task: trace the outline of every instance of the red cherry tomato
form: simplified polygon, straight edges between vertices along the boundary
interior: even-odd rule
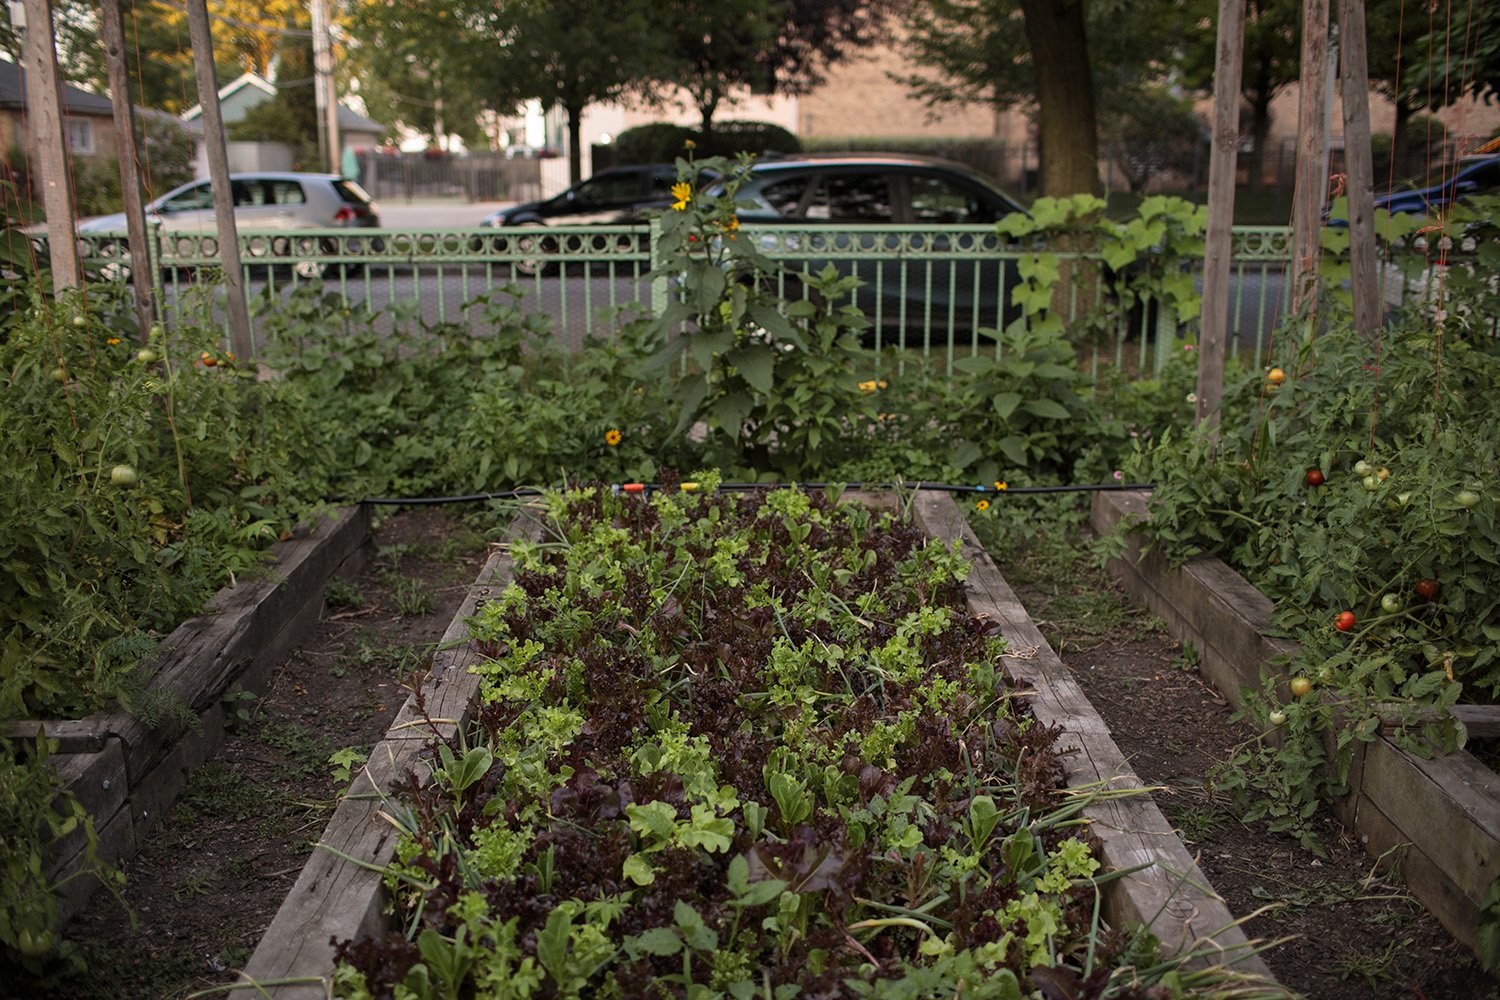
[[[1325,476],[1321,470],[1314,468],[1307,471],[1305,477],[1305,481],[1308,486],[1316,487],[1324,484],[1325,480]]]
[[[1423,599],[1429,601],[1435,598],[1439,590],[1439,585],[1437,581],[1429,579],[1422,579],[1415,584],[1413,589],[1416,594]]]
[[[1357,623],[1357,619],[1355,615],[1352,611],[1343,611],[1336,616],[1335,623],[1335,627],[1340,631],[1347,632],[1353,629]]]

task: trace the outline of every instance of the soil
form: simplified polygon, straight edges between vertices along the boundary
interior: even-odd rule
[[[1405,888],[1399,877],[1399,856],[1371,859],[1356,838],[1330,817],[1319,818],[1317,832],[1328,856],[1319,859],[1291,837],[1269,831],[1265,822],[1243,823],[1228,796],[1213,793],[1206,779],[1240,744],[1257,736],[1251,725],[1233,720],[1233,709],[1198,673],[1162,624],[1111,583],[1077,547],[1058,552],[1044,546],[1018,552],[1001,564],[1003,573],[1105,720],[1117,744],[1145,783],[1164,787],[1156,799],[1213,886],[1237,916],[1273,907],[1245,923],[1246,936],[1267,942],[1289,939],[1269,947],[1262,955],[1281,984],[1315,1000],[1366,1000],[1371,997],[1461,1000],[1500,997],[1500,986]]]
[[[316,635],[276,671],[269,693],[252,703],[216,758],[198,772],[173,810],[139,854],[126,865],[125,910],[103,898],[67,929],[95,974],[61,973],[44,983],[0,984],[0,994],[91,1000],[106,998],[178,998],[233,981],[289,890],[345,786],[333,778],[329,757],[345,748],[366,749],[380,739],[406,695],[408,678],[423,666],[484,560],[482,536],[440,510],[424,509],[390,516],[377,530],[378,557],[350,584],[335,586]],[[1327,858],[1316,857],[1261,824],[1240,822],[1230,801],[1209,792],[1206,776],[1252,733],[1198,675],[1160,623],[1118,591],[1091,562],[1084,547],[1053,533],[996,553],[1002,571],[1108,723],[1120,747],[1146,782],[1166,787],[1157,800],[1232,911],[1242,916],[1272,905],[1245,925],[1249,936],[1271,942],[1264,957],[1283,985],[1317,1000],[1362,1000],[1373,997],[1500,999],[1500,988],[1401,885],[1394,857],[1375,861],[1331,819],[1320,825]]]
[[[95,998],[174,998],[234,980],[234,970],[243,967],[298,875],[347,782],[335,781],[330,756],[349,747],[363,752],[380,740],[408,694],[409,678],[424,667],[482,565],[487,549],[482,537],[439,509],[425,508],[391,516],[375,530],[376,557],[354,581],[331,583],[325,612],[314,636],[276,670],[265,697],[243,704],[244,715],[215,758],[195,773],[173,810],[125,869],[124,910],[104,896],[67,928],[67,936],[79,944],[92,974],[63,974],[46,983],[12,984],[17,996]]]

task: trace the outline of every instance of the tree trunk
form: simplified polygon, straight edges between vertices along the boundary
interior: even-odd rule
[[[700,128],[701,135],[705,137],[711,135],[713,127],[713,120],[722,97],[717,93],[700,95],[697,106],[701,121]]]
[[[1410,119],[1413,113],[1411,107],[1398,97],[1395,103],[1395,111],[1391,141],[1391,162],[1387,171],[1387,176],[1375,178],[1376,187],[1391,188],[1396,180],[1403,179],[1407,176],[1407,164],[1406,147]]]
[[[1248,187],[1252,191],[1260,191],[1264,186],[1271,120],[1269,107],[1271,98],[1269,92],[1258,91],[1251,96],[1251,138],[1253,150],[1250,162],[1249,181]],[[1279,185],[1282,180],[1279,169],[1280,165],[1278,160],[1278,175],[1276,181]]]
[[[567,120],[569,153],[568,151],[570,184],[577,184],[582,178],[581,155],[581,119],[583,112],[583,107],[569,104],[564,107]]]
[[[1036,81],[1039,139],[1042,152],[1042,194],[1050,196],[1064,196],[1077,193],[1100,194],[1097,124],[1094,88],[1089,64],[1082,0],[1020,0]]]

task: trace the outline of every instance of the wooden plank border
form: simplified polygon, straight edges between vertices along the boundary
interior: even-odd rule
[[[419,755],[430,739],[450,737],[470,720],[480,679],[467,669],[479,658],[468,641],[467,621],[482,603],[505,588],[514,571],[504,545],[491,554],[446,630],[421,691],[425,712],[418,709],[416,694],[409,697],[370,756],[370,760],[338,804],[316,847],[265,933],[242,974],[243,987],[260,984],[257,994],[285,1000],[315,1000],[329,995],[329,975],[334,965],[334,941],[378,932],[385,928],[385,892],[378,868],[390,862],[398,839],[396,828],[380,815],[392,784],[410,771],[425,782],[428,772]],[[508,528],[507,541],[541,538],[542,522],[524,511]]]
[[[1488,888],[1500,874],[1500,777],[1465,750],[1432,759],[1419,759],[1382,732],[1369,743],[1356,743],[1356,756],[1348,774],[1349,794],[1334,806],[1335,815],[1359,837],[1372,858],[1397,851],[1400,871],[1410,889],[1459,941],[1476,949],[1481,904]],[[1124,589],[1161,617],[1176,639],[1198,645],[1203,675],[1227,698],[1240,706],[1243,687],[1259,687],[1262,670],[1285,674],[1284,655],[1298,651],[1296,643],[1264,636],[1273,604],[1219,559],[1199,557],[1174,568],[1157,552],[1142,553],[1144,532],[1130,531],[1125,552],[1108,566]],[[1091,523],[1103,535],[1122,523],[1142,524],[1150,519],[1144,493],[1095,493]],[[1488,707],[1466,706],[1454,714],[1481,734],[1500,729],[1500,712]],[[1334,733],[1324,741],[1331,750]]]
[[[951,495],[923,492],[913,508],[918,524],[935,539],[960,543],[960,553],[974,566],[966,583],[971,611],[997,621],[1011,651],[1004,659],[1008,674],[1034,692],[1029,703],[1038,721],[1064,730],[1059,742],[1070,785],[1142,790],[1142,794],[1104,800],[1084,811],[1102,845],[1105,865],[1117,869],[1148,866],[1109,885],[1105,909],[1113,925],[1146,924],[1168,950],[1176,952],[1209,946],[1219,959],[1249,973],[1274,978],[1187,850],[1113,740],[1107,726],[1033,621],[968,525]]]
[[[40,733],[59,742],[51,761],[66,786],[88,810],[100,836],[97,856],[112,863],[128,858],[182,788],[191,772],[212,756],[223,742],[226,714],[223,698],[235,689],[261,693],[267,688],[271,671],[317,625],[327,579],[338,573],[356,573],[370,554],[370,519],[367,507],[343,507],[323,517],[301,536],[274,545],[265,570],[220,590],[199,615],[183,623],[163,641],[149,691],[192,711],[193,724],[152,726],[123,713],[101,713],[78,720],[28,720],[6,725],[7,736],[33,740]],[[55,846],[47,875],[66,886],[59,899],[59,927],[80,912],[98,886],[92,879],[68,878],[84,864],[81,832]]]

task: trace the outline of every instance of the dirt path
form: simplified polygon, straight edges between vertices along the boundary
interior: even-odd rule
[[[1001,563],[1003,572],[1109,726],[1115,740],[1145,783],[1166,786],[1157,801],[1234,914],[1245,915],[1269,905],[1275,908],[1247,923],[1247,934],[1263,940],[1292,939],[1269,950],[1265,959],[1282,983],[1316,1000],[1367,1000],[1372,997],[1460,1000],[1500,997],[1500,984],[1483,973],[1472,956],[1406,891],[1399,878],[1397,856],[1374,861],[1334,820],[1324,820],[1319,831],[1329,857],[1320,859],[1260,823],[1242,823],[1227,796],[1213,794],[1205,780],[1238,744],[1256,735],[1248,725],[1231,721],[1232,709],[1194,670],[1190,659],[1160,623],[1113,586],[1078,543],[1041,541],[1015,549]]]
[[[125,865],[127,913],[102,895],[66,932],[81,948],[92,972],[24,986],[18,995],[86,1000],[112,998],[174,998],[227,981],[243,966],[296,878],[346,783],[335,780],[330,757],[347,748],[363,751],[380,739],[405,698],[407,678],[424,666],[482,564],[486,545],[479,535],[431,508],[389,517],[376,531],[377,557],[355,581],[333,583],[316,635],[277,669],[265,697],[238,705],[245,715],[218,755],[195,774],[176,805],[137,856]]]

